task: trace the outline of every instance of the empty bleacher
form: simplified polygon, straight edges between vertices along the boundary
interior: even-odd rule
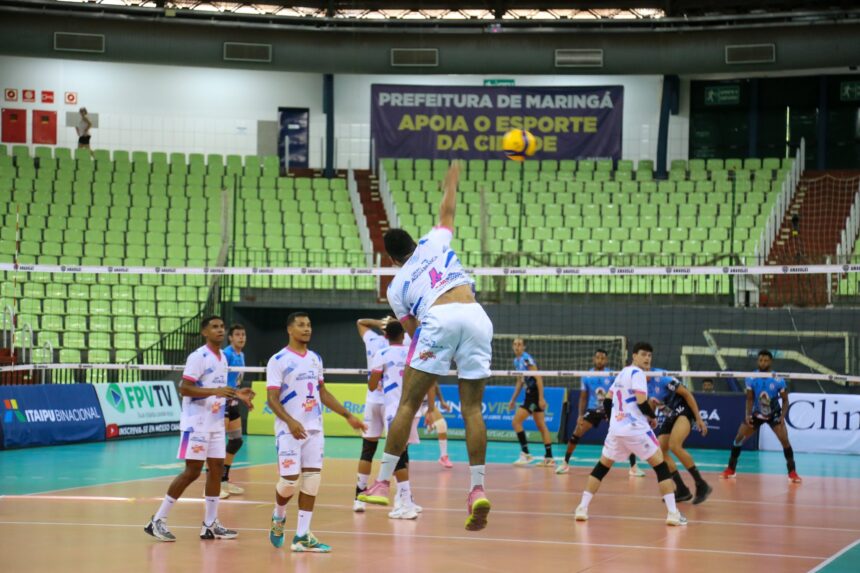
[[[590,160],[535,161],[469,160],[461,177],[455,248],[470,266],[505,260],[518,253],[517,264],[536,266],[636,265],[645,266],[720,264],[740,260],[750,261],[791,161],[750,159],[673,161],[668,179],[656,182],[651,161],[640,161],[635,170],[632,161]],[[434,224],[439,197],[439,186],[448,165],[446,161],[390,159],[382,161],[401,226],[421,232]],[[622,292],[611,287],[628,278],[611,281],[573,278],[533,287],[568,292]],[[695,292],[727,292],[728,280],[717,280]],[[521,247],[517,233],[520,223],[520,189],[524,184]],[[688,277],[689,293],[700,278]]]

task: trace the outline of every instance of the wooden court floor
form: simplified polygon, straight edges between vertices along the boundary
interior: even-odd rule
[[[790,484],[782,475],[740,474],[737,480],[720,481],[714,472],[705,475],[716,490],[710,500],[699,506],[680,504],[690,523],[684,528],[669,528],[662,523],[665,515],[652,472],[645,478],[631,478],[620,467],[610,473],[591,505],[590,522],[575,523],[572,515],[590,469],[578,466],[567,476],[555,476],[551,469],[494,464],[488,467],[487,490],[493,506],[487,530],[473,534],[464,529],[467,469],[463,463],[448,471],[431,462],[413,462],[411,480],[416,501],[425,508],[417,522],[390,521],[384,508],[371,508],[364,515],[351,512],[355,462],[331,458],[326,463],[312,529],[320,540],[333,546],[332,554],[291,554],[287,547],[275,550],[267,541],[276,468],[273,463],[233,469],[233,481],[246,488],[246,493],[221,502],[219,516],[224,525],[241,531],[237,541],[200,541],[198,533],[203,511],[201,481],[192,485],[170,516],[169,525],[179,541],[163,544],[144,534],[143,527],[157,507],[171,478],[166,476],[29,495],[0,496],[0,572],[190,572],[197,571],[284,572],[361,572],[558,571],[739,573],[748,571],[809,572],[860,538],[860,480],[847,478],[808,477],[801,485]],[[287,515],[288,536],[295,525],[295,507],[292,501]]]

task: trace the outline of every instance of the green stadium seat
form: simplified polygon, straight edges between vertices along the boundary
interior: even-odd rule
[[[159,326],[157,318],[150,316],[138,316],[137,321],[137,331],[141,333],[155,333],[160,332]]]
[[[87,347],[84,332],[67,331],[63,333],[62,342],[63,349],[86,349]]]
[[[64,348],[59,351],[59,362],[63,364],[78,364],[82,363],[81,353],[80,350],[68,348]]]
[[[110,334],[102,332],[90,332],[87,341],[89,349],[102,349],[107,350],[112,348],[112,342]],[[92,356],[90,356],[90,360],[92,363]],[[107,363],[109,360],[105,360]]]
[[[110,316],[98,315],[94,315],[89,317],[89,332],[108,332],[112,331],[112,325]]]
[[[722,241],[711,239],[703,242],[703,252],[710,255],[719,254],[723,253],[723,245]]]

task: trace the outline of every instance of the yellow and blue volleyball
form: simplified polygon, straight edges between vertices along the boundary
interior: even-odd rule
[[[511,130],[504,134],[502,141],[502,148],[506,156],[510,159],[516,161],[524,161],[526,157],[534,155],[537,149],[537,142],[535,136],[528,131],[520,129]]]

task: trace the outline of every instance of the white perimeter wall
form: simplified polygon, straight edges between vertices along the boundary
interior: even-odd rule
[[[277,121],[277,107],[306,107],[311,110],[310,161],[312,167],[321,167],[326,117],[322,112],[322,74],[132,64],[0,56],[0,88],[35,89],[55,91],[55,104],[26,104],[19,102],[0,102],[3,107],[25,108],[30,122],[30,109],[46,109],[58,111],[58,146],[75,147],[77,139],[73,126],[66,126],[65,114],[82,106],[99,115],[99,128],[93,132],[93,148],[198,153],[257,154],[257,120]],[[344,75],[335,75],[336,166],[368,167],[370,159],[370,86],[375,83],[482,86],[485,76],[441,75]],[[558,76],[511,76],[518,86],[583,86],[622,85],[625,89],[623,133],[623,157],[633,159],[656,158],[662,76]],[[687,158],[689,122],[689,81],[683,81],[680,114],[670,120],[669,159]],[[77,92],[78,106],[64,105],[63,92]]]
[[[257,120],[278,121],[278,107],[308,107],[311,114],[311,137],[324,134],[325,121],[322,112],[322,75],[316,74],[113,63],[0,56],[0,87],[55,91],[55,104],[23,104],[19,102],[0,102],[5,107],[33,109],[57,110],[58,114],[58,146],[74,147],[78,141],[73,126],[65,126],[65,112],[82,106],[99,115],[99,128],[93,131],[92,148],[156,151],[237,154],[257,154]],[[63,93],[77,91],[79,106],[71,106],[63,104]],[[311,146],[311,164],[320,164],[320,144]]]

